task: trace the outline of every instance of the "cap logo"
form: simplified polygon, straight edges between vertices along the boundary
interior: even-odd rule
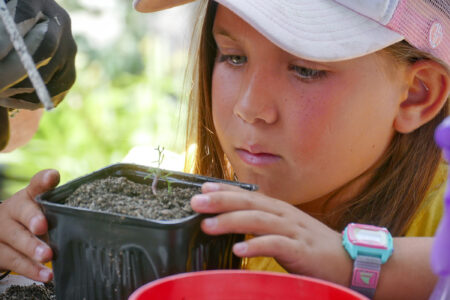
[[[444,34],[442,25],[438,22],[434,22],[431,26],[429,32],[429,43],[431,47],[433,49],[439,46],[439,45],[443,40],[443,38]]]

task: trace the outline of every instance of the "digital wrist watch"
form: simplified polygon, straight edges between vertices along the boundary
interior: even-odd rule
[[[386,228],[369,225],[349,223],[343,232],[343,246],[354,261],[353,272],[352,276],[351,289],[359,292],[370,298],[373,298],[380,274],[381,264],[385,263],[391,255],[393,251],[393,240],[391,235]]]

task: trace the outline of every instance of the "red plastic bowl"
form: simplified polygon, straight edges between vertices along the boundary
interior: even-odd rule
[[[129,300],[145,300],[154,299],[177,300],[244,300],[281,299],[331,299],[335,300],[344,299],[369,299],[362,295],[342,286],[322,280],[296,275],[269,272],[234,270],[215,270],[213,271],[203,271],[179,274],[166,277],[149,283],[139,288],[130,296]]]

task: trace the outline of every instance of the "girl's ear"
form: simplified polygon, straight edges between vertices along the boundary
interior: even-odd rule
[[[408,133],[413,131],[434,118],[445,104],[450,92],[450,76],[446,68],[437,62],[430,60],[422,60],[415,63],[408,68],[406,76],[408,86],[406,98],[400,104],[399,111],[394,122],[394,128],[399,132],[404,133]]]

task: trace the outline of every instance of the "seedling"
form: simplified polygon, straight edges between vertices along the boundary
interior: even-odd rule
[[[158,181],[160,178],[165,179],[167,179],[170,174],[170,173],[163,175],[162,176],[162,171],[160,168],[164,159],[164,147],[159,146],[154,149],[159,152],[158,153],[158,160],[154,162],[158,163],[157,164],[157,168],[155,169],[149,169],[149,172],[154,175],[153,176],[152,186],[152,191],[155,196],[157,195],[157,187]],[[170,195],[171,191],[171,184],[169,180],[166,180],[168,187],[168,192]],[[149,176],[144,177],[147,178],[151,176]]]

